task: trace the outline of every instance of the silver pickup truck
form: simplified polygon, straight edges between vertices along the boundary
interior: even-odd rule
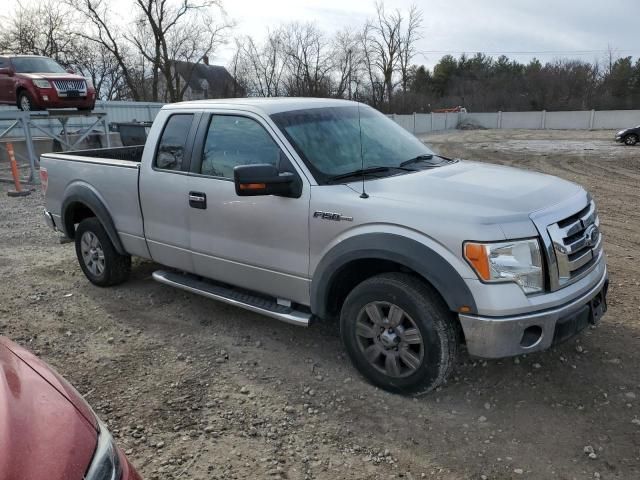
[[[46,193],[46,223],[74,241],[79,263],[89,281],[100,286],[116,285],[128,279],[134,254],[168,267],[152,275],[159,282],[305,327],[316,319],[339,319],[343,344],[357,369],[376,386],[402,393],[423,393],[445,382],[463,343],[473,357],[498,358],[542,350],[565,340],[598,321],[606,309],[607,271],[596,207],[590,195],[578,185],[554,177],[501,166],[450,159],[437,154],[385,116],[365,105],[340,100],[291,98],[202,101],[167,105],[157,116],[145,146],[42,155],[41,177]]]

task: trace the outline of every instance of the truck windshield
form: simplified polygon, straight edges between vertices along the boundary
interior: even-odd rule
[[[44,57],[13,57],[11,61],[17,73],[66,73],[65,69],[52,59]]]
[[[431,166],[443,165],[442,159],[435,160],[431,151],[413,135],[373,108],[362,105],[354,106],[317,108],[283,112],[271,115],[271,117],[299,154],[319,183],[325,183],[336,177],[347,179],[349,173],[375,168],[376,177],[410,172],[414,168],[400,168],[407,160],[419,158],[427,163],[433,159]],[[374,167],[389,167],[382,170]]]

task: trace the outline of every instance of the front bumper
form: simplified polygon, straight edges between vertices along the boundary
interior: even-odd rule
[[[592,317],[591,311],[595,302],[600,301],[602,305],[597,313],[602,314],[606,309],[606,297],[608,282],[606,268],[603,275],[593,287],[581,296],[560,307],[526,314],[504,317],[492,317],[460,314],[459,316],[464,333],[469,354],[475,356],[485,358],[501,358],[544,350],[555,344],[566,340],[586,327]]]
[[[89,108],[93,106],[96,100],[95,91],[90,89],[86,91],[81,92],[79,96],[67,96],[63,93],[59,93],[55,88],[37,89],[36,87],[35,92],[36,94],[34,100],[38,107],[43,109],[52,108]]]

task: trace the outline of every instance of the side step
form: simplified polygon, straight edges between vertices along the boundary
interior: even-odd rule
[[[236,289],[210,281],[203,280],[193,275],[159,270],[152,274],[153,279],[162,283],[232,305],[289,323],[300,326],[309,326],[311,314],[299,311],[287,306],[279,305],[276,301],[244,290]]]

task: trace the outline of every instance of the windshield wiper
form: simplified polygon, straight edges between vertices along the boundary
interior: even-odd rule
[[[417,163],[425,160],[429,160],[433,159],[434,155],[432,154],[422,154],[405,161],[401,162],[399,166],[402,167],[415,163]]]
[[[354,171],[329,177],[326,181],[330,182],[344,179],[357,176],[361,176],[374,173],[378,173],[385,172],[389,171],[392,167],[387,167],[379,166],[377,167],[371,167],[363,169],[359,169]]]

